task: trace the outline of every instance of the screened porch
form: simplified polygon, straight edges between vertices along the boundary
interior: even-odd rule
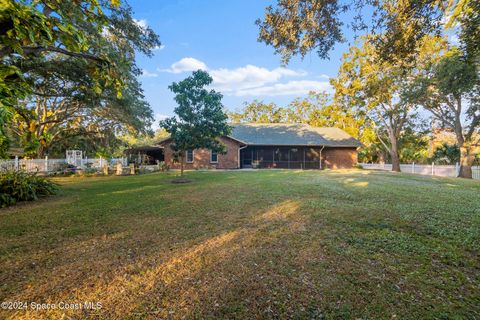
[[[321,151],[322,147],[287,146],[286,146],[249,146],[240,150],[240,158],[241,168],[274,168],[297,169],[322,169],[321,158]]]

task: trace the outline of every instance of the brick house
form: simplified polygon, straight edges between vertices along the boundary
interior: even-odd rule
[[[211,168],[226,169],[249,168],[280,168],[303,169],[328,169],[352,168],[357,162],[357,149],[361,144],[342,130],[337,128],[314,127],[304,124],[242,124],[234,125],[231,135],[218,138],[226,147],[226,154],[218,154],[209,150],[200,149],[196,150],[187,150],[184,169]],[[181,164],[175,161],[170,145],[171,141],[167,139],[159,143],[164,149],[164,160],[172,168],[179,169]]]

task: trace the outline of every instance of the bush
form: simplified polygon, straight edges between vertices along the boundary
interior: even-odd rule
[[[168,164],[163,161],[162,160],[159,164],[160,171],[165,172],[170,170],[170,168]]]
[[[59,171],[54,174],[58,175],[62,175],[67,176],[75,174],[77,167],[76,166],[71,164],[63,163],[64,164],[60,164],[58,168]]]
[[[456,144],[450,145],[446,143],[443,143],[441,146],[437,147],[433,153],[432,157],[428,159],[428,163],[434,162],[441,165],[449,165],[454,164],[460,161],[460,149]]]
[[[91,176],[96,174],[99,171],[96,168],[92,167],[86,167],[83,171],[83,175]]]
[[[36,175],[23,172],[10,171],[5,173],[0,174],[0,207],[5,207],[14,204],[19,201],[31,201],[36,200],[41,196],[45,196],[55,194],[57,190],[57,185],[45,178]]]
[[[357,163],[354,167],[354,168],[359,169],[363,169],[363,166],[361,164]]]

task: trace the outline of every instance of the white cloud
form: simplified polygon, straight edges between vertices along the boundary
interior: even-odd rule
[[[140,28],[145,29],[149,26],[148,25],[147,20],[143,19],[133,19],[133,20]]]
[[[213,87],[225,94],[231,95],[235,95],[240,91],[253,88],[258,88],[270,84],[276,83],[281,79],[287,77],[299,77],[307,75],[307,72],[300,70],[294,70],[281,67],[269,70],[269,69],[252,65],[231,69],[225,68],[213,69],[209,69],[205,63],[192,57],[186,57],[174,63],[167,69],[161,69],[160,71],[168,72],[177,74],[179,73],[195,71],[201,69],[209,72],[213,79]]]
[[[168,118],[168,116],[160,113],[155,113],[155,121],[157,121],[164,120],[164,119]]]
[[[191,57],[186,57],[172,64],[169,69],[163,69],[159,71],[161,71],[178,74],[179,73],[194,71],[199,70],[207,70],[207,67],[205,63],[201,61]]]
[[[330,92],[332,89],[328,81],[300,80],[298,81],[289,81],[285,83],[278,83],[271,85],[247,89],[238,90],[233,93],[233,95],[238,96],[269,96],[292,95],[303,95],[307,94],[311,91],[325,91]]]
[[[235,96],[269,96],[292,95],[302,95],[307,94],[311,91],[330,91],[332,90],[328,80],[330,76],[323,74],[313,77],[320,80],[291,80],[283,83],[279,82],[284,79],[295,77],[305,77],[308,72],[301,70],[295,70],[282,67],[271,69],[250,65],[232,69],[225,68],[211,69],[203,62],[197,59],[190,57],[186,57],[174,63],[167,69],[160,69],[160,71],[178,74],[181,73],[195,71],[200,69],[208,71],[213,79],[212,87],[226,95]]]
[[[279,81],[283,77],[292,77],[305,76],[307,72],[301,71],[297,71],[285,68],[276,68],[271,70],[253,65],[245,65],[247,66],[234,69],[215,69],[209,71],[214,81],[214,86],[221,91],[226,93],[249,88],[254,88]]]
[[[160,113],[155,113],[154,116],[154,122],[153,122],[151,127],[154,131],[160,128],[159,123],[160,121],[165,119],[169,117],[168,116]]]
[[[321,75],[317,76],[317,78],[326,79],[330,79],[330,76],[325,74],[319,74]]]
[[[159,45],[161,46],[156,46],[151,50],[156,51],[160,51],[164,49],[165,49],[165,45]]]
[[[142,69],[142,75],[140,76],[145,77],[158,77],[158,74],[153,72],[149,72],[148,70],[144,69]]]

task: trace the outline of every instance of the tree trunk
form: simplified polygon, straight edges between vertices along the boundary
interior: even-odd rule
[[[184,169],[184,157],[183,155],[180,157],[181,161],[181,177],[183,177]]]
[[[392,171],[397,172],[401,172],[400,163],[398,152],[399,151],[394,151],[393,148],[391,153],[392,163]]]
[[[471,148],[464,146],[463,145],[460,149],[461,153],[460,158],[460,168],[459,172],[458,177],[472,179],[472,166],[475,158],[474,154],[471,149]]]
[[[36,156],[36,157],[40,159],[44,157],[45,152],[45,148],[41,143],[37,149]]]
[[[384,150],[380,150],[378,157],[378,162],[382,164],[386,163],[385,162],[386,157],[387,158],[385,153]]]
[[[180,157],[180,176],[183,177],[183,157],[184,156]]]
[[[391,147],[390,152],[392,163],[392,171],[397,172],[401,172],[399,155],[398,148],[398,142],[395,136],[391,135],[390,136]]]

